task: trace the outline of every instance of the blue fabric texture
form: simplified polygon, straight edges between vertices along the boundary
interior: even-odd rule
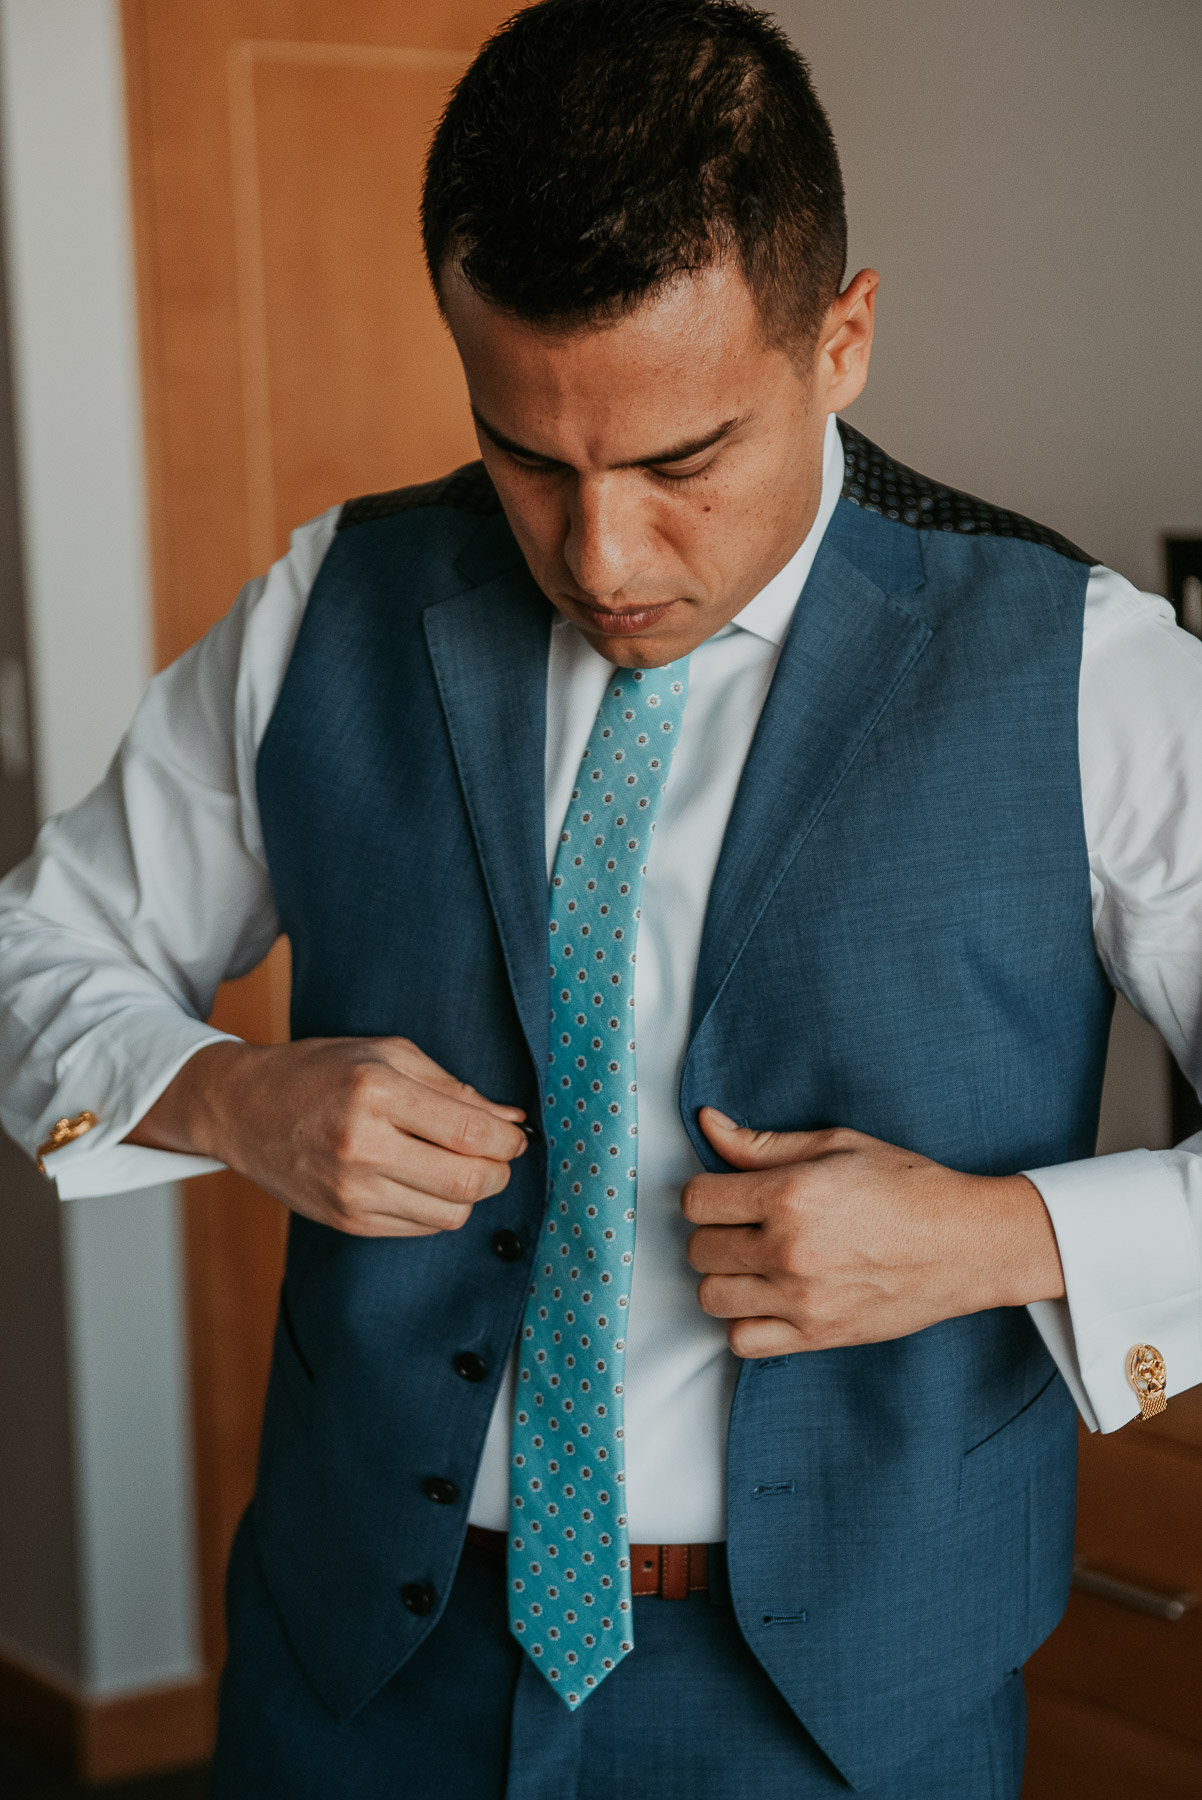
[[[698,1129],[701,1104],[774,1130],[849,1125],[969,1171],[1000,1174],[1091,1154],[1112,999],[1094,949],[1077,746],[1077,698],[1087,566],[1044,543],[909,525],[841,500],[799,602],[745,769],[709,900],[681,1090],[681,1115],[706,1168],[723,1167]],[[258,783],[269,870],[294,959],[293,1034],[404,1034],[464,1080],[544,1116],[548,1042],[544,749],[549,612],[501,515],[463,510],[434,488],[416,504],[340,531],[321,569],[259,758]],[[987,1701],[1056,1624],[1068,1594],[1074,1516],[1075,1410],[1024,1310],[1001,1310],[949,1321],[900,1341],[747,1363],[739,1379],[728,1442],[729,1561],[734,1610],[747,1646],[798,1719],[851,1785],[866,1790]],[[497,1387],[518,1335],[549,1200],[546,1146],[536,1144],[460,1233],[409,1240],[357,1240],[293,1217],[254,1509],[262,1571],[296,1655],[329,1712],[344,1720],[366,1706],[436,1628],[454,1579],[472,1486]],[[423,1484],[435,1474],[456,1484],[456,1504],[432,1504]],[[522,1256],[507,1262],[492,1246],[501,1228],[520,1239]]]
[[[762,1800],[777,1793],[791,1800],[836,1800],[852,1791],[772,1685],[748,1649],[730,1608],[696,1593],[686,1602],[635,1598],[636,1648],[577,1711],[567,1709],[506,1631],[505,1578],[501,1564],[467,1548],[439,1623],[397,1676],[351,1718],[338,1721],[319,1703],[297,1663],[258,1567],[251,1527],[242,1526],[231,1566],[231,1657],[223,1678],[221,1735],[212,1782],[212,1800],[454,1800]],[[865,1791],[869,1800],[1019,1800],[1026,1715],[1021,1676],[1010,1680]]]
[[[512,1442],[509,1603],[511,1624],[519,1643],[570,1708],[578,1707],[633,1646],[629,1537],[625,1503],[624,1404],[625,1343],[636,1229],[638,1111],[634,1025],[634,977],[641,899],[651,841],[686,703],[689,667],[686,659],[658,671],[616,671],[603,696],[565,817],[551,880],[549,934],[550,1030],[544,1122],[550,1169],[548,1210],[522,1325]]]

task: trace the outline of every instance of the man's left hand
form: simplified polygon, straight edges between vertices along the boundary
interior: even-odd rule
[[[730,1348],[742,1358],[756,1358],[902,1337],[951,1316],[1063,1296],[1063,1277],[1052,1224],[1039,1192],[1025,1176],[984,1177],[961,1174],[919,1155],[850,1130],[777,1133],[740,1127],[708,1106],[700,1112],[701,1128],[734,1173],[696,1175],[682,1191],[682,1211],[695,1228],[689,1239],[689,1261],[704,1278],[699,1285],[700,1305],[712,1316],[727,1319]]]

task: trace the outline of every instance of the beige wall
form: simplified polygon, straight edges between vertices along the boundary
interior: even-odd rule
[[[1043,519],[1143,585],[1160,586],[1159,532],[1172,527],[1202,529],[1202,114],[1202,6],[1189,0],[788,0],[775,9],[811,63],[843,152],[850,210],[852,268],[870,262],[882,272],[880,331],[870,388],[852,415],[862,428],[926,472]]]
[[[1143,586],[1160,590],[1162,532],[1202,527],[1202,6],[1187,0],[786,0],[773,9],[809,60],[841,147],[849,200],[852,270],[869,263],[882,273],[878,338],[869,390],[848,416],[892,453],[929,474],[1045,521]],[[1166,1067],[1160,1041],[1125,1008],[1119,1008],[1100,1147],[1165,1143],[1168,1132]]]

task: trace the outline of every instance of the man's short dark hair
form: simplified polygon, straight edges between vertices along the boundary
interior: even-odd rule
[[[847,250],[843,187],[835,141],[804,61],[769,16],[730,0],[542,0],[510,19],[487,41],[455,89],[432,141],[425,174],[422,220],[426,258],[436,290],[449,260],[487,301],[531,322],[589,323],[620,315],[684,274],[700,271],[721,256],[736,256],[772,341],[812,339],[841,283]]]

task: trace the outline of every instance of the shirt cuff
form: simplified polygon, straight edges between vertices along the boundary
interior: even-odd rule
[[[73,1199],[128,1191],[217,1170],[224,1166],[213,1159],[130,1145],[123,1141],[191,1057],[211,1042],[240,1041],[174,1009],[150,1007],[131,1009],[78,1039],[61,1063],[52,1103],[35,1123],[27,1146],[35,1155],[37,1144],[49,1138],[56,1120],[91,1111],[97,1122],[88,1131],[43,1158],[45,1174],[56,1183],[60,1199]]]
[[[1165,1357],[1168,1397],[1202,1382],[1202,1260],[1182,1178],[1149,1150],[1137,1150],[1024,1172],[1039,1190],[1052,1220],[1064,1274],[1066,1299],[1030,1306],[1030,1312],[1090,1428],[1111,1432],[1139,1415],[1139,1404],[1126,1379],[1126,1357],[1133,1344],[1150,1343]]]
[[[222,1170],[226,1165],[209,1158],[120,1143],[107,1151],[102,1150],[60,1171],[51,1169],[51,1158],[45,1159],[47,1169],[54,1176],[59,1200],[71,1200],[133,1191],[150,1186],[156,1186]]]

